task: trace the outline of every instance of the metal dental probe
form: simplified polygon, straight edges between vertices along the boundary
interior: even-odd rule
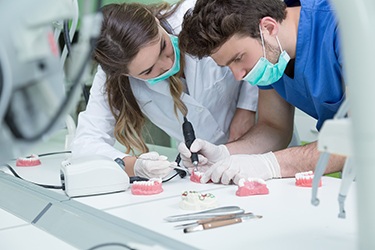
[[[182,128],[185,141],[185,144],[190,151],[190,149],[191,145],[196,138],[192,124],[188,121],[186,117],[184,117],[184,121],[182,125]],[[195,167],[195,171],[197,171],[198,161],[198,154],[196,153],[192,153],[191,155],[191,159],[193,164]]]

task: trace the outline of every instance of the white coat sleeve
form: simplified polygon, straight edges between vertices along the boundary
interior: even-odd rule
[[[113,147],[116,141],[114,134],[115,119],[110,109],[105,88],[106,75],[102,69],[98,66],[98,70],[95,76],[90,92],[89,101],[86,110],[80,113],[78,117],[78,123],[75,137],[72,144],[72,153],[73,157],[78,157],[88,155],[93,155],[98,154],[107,156],[113,159],[118,158],[122,158],[127,155]]]
[[[186,0],[182,2],[182,3],[179,7],[173,14],[173,15],[168,18],[167,19],[167,20],[173,31],[174,36],[175,35],[178,35],[180,32],[182,27],[183,18],[185,14],[190,8],[194,8],[196,1],[197,0]]]
[[[244,81],[242,81],[242,85],[240,90],[239,97],[237,104],[237,108],[239,108],[256,112],[257,111],[258,97],[258,88],[257,86],[253,86],[250,84]]]

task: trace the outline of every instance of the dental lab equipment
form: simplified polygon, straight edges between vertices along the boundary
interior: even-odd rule
[[[182,127],[185,143],[188,149],[190,149],[191,145],[196,138],[195,135],[194,130],[191,123],[188,121],[186,117],[184,117],[184,121]],[[198,154],[196,153],[192,153],[191,155],[191,159],[196,171],[197,171],[198,161]]]
[[[77,197],[119,192],[127,190],[129,186],[129,178],[125,171],[114,161],[106,156],[99,155],[69,159],[62,162],[62,165],[60,171],[60,175],[63,188],[66,194],[70,197]]]
[[[253,213],[249,212],[250,213],[246,213],[238,215],[232,218],[227,218],[221,219],[215,218],[208,220],[197,222],[197,225],[194,225],[186,227],[183,230],[184,233],[188,233],[206,230],[224,226],[240,223],[252,219],[259,219],[263,217],[259,215],[254,215]]]
[[[216,216],[229,215],[238,214],[242,214],[246,211],[237,206],[223,206],[225,207],[220,207],[212,209],[205,210],[200,212],[184,214],[171,216],[164,218],[168,222],[175,222],[189,220],[197,220],[211,218]]]
[[[340,210],[339,217],[345,219],[344,202],[350,186],[355,177],[354,165],[352,162],[348,163],[349,160],[352,155],[352,151],[350,138],[351,124],[351,119],[346,116],[349,110],[349,103],[348,99],[345,99],[333,119],[325,121],[321,129],[318,139],[318,149],[321,153],[315,169],[312,187],[312,194],[311,203],[316,206],[319,205],[319,200],[317,197],[317,193],[320,182],[328,163],[330,154],[337,154],[347,156],[343,171],[346,173],[342,175],[342,181],[338,198]]]
[[[84,15],[81,21],[80,38],[78,42],[74,47],[71,54],[71,70],[65,74],[61,66],[59,48],[53,34],[53,22],[61,20],[70,20],[74,15],[75,6],[74,1],[60,0],[56,1],[40,0],[36,2],[32,1],[18,0],[18,1],[5,1],[0,11],[0,35],[2,39],[0,46],[0,139],[2,145],[8,145],[0,150],[0,161],[5,161],[22,154],[30,146],[44,139],[56,129],[63,125],[63,120],[65,116],[72,108],[79,96],[77,91],[82,78],[88,66],[95,40],[100,31],[101,15],[99,11],[94,14]]]

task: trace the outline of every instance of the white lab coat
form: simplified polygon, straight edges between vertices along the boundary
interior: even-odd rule
[[[258,96],[258,88],[244,82],[236,81],[228,67],[219,67],[212,58],[208,57],[201,60],[185,55],[185,93],[180,97],[188,109],[187,117],[194,127],[196,137],[204,139],[215,144],[227,143],[229,135],[229,129],[235,110],[239,108],[256,111]],[[76,135],[71,147],[74,157],[97,154],[106,155],[114,159],[118,157],[122,159],[126,155],[113,147],[116,141],[113,134],[114,130],[115,120],[110,110],[105,90],[106,75],[99,66],[91,88],[89,101],[86,110],[79,114]],[[183,141],[182,126],[182,115],[179,113],[179,119],[176,118],[173,107],[173,100],[170,94],[168,81],[164,81],[151,86],[147,82],[129,77],[134,95],[144,115],[157,126],[178,142]],[[186,0],[174,14],[168,20],[174,34],[178,34],[181,29],[182,18],[185,12],[194,5],[196,0]]]
[[[229,129],[235,110],[239,108],[256,111],[258,92],[257,88],[247,83],[236,81],[228,67],[219,67],[210,57],[199,60],[186,56],[185,72],[187,93],[183,93],[181,97],[188,109],[187,117],[194,127],[196,137],[204,139],[215,144],[226,143],[229,136]],[[115,120],[110,110],[105,89],[106,75],[99,66],[91,88],[89,102],[85,111],[79,113],[76,135],[72,145],[73,157],[96,154],[106,155],[114,159],[118,157],[122,158],[126,155],[113,147],[115,143],[114,130]],[[141,80],[130,78],[131,86],[135,97],[144,115],[157,126],[178,142],[183,141],[182,128],[182,115],[179,113],[179,119],[176,118],[173,107],[173,100],[170,94],[168,81],[163,81],[152,86]]]

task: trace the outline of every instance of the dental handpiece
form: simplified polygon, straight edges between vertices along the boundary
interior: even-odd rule
[[[192,124],[188,121],[186,117],[184,117],[184,121],[182,125],[184,139],[185,141],[185,145],[186,145],[189,150],[191,146],[191,145],[196,138]],[[196,169],[197,171],[198,161],[198,154],[196,153],[192,153],[191,158],[192,162]]]

